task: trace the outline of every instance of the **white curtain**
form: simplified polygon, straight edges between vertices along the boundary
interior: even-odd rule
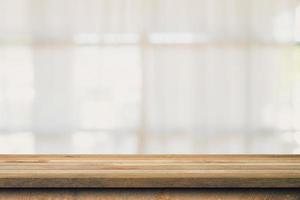
[[[300,2],[296,0],[0,0],[0,144],[2,152],[114,153],[286,153],[297,152],[299,138],[298,134],[300,126],[299,85],[299,49],[296,43],[300,25],[299,10]]]

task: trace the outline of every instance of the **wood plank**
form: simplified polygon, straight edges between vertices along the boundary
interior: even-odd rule
[[[296,189],[220,189],[5,189],[0,189],[0,200],[29,200],[27,199],[36,200],[110,200],[184,200],[197,200],[201,199],[210,200],[241,200],[239,199],[248,200],[260,199],[279,200],[300,200],[300,191]]]
[[[41,188],[39,187],[52,188],[183,188],[222,188],[226,187],[237,188],[300,188],[300,155],[0,155],[0,187],[5,188]]]

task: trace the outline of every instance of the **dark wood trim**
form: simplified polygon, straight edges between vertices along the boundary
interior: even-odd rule
[[[300,155],[0,155],[0,187],[5,188],[82,188],[300,188]]]

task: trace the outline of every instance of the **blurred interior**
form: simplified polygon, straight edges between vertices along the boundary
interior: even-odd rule
[[[300,0],[0,0],[0,153],[183,153],[300,153]]]

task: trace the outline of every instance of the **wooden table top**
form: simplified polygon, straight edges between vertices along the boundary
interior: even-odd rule
[[[0,200],[300,200],[300,194],[299,190],[295,189],[233,189],[235,188],[227,189],[205,189],[201,188],[193,189],[141,189],[88,189],[81,188],[71,189],[54,189],[50,188],[42,189],[0,189]]]
[[[0,155],[0,187],[5,188],[113,188],[300,188],[300,155]]]

